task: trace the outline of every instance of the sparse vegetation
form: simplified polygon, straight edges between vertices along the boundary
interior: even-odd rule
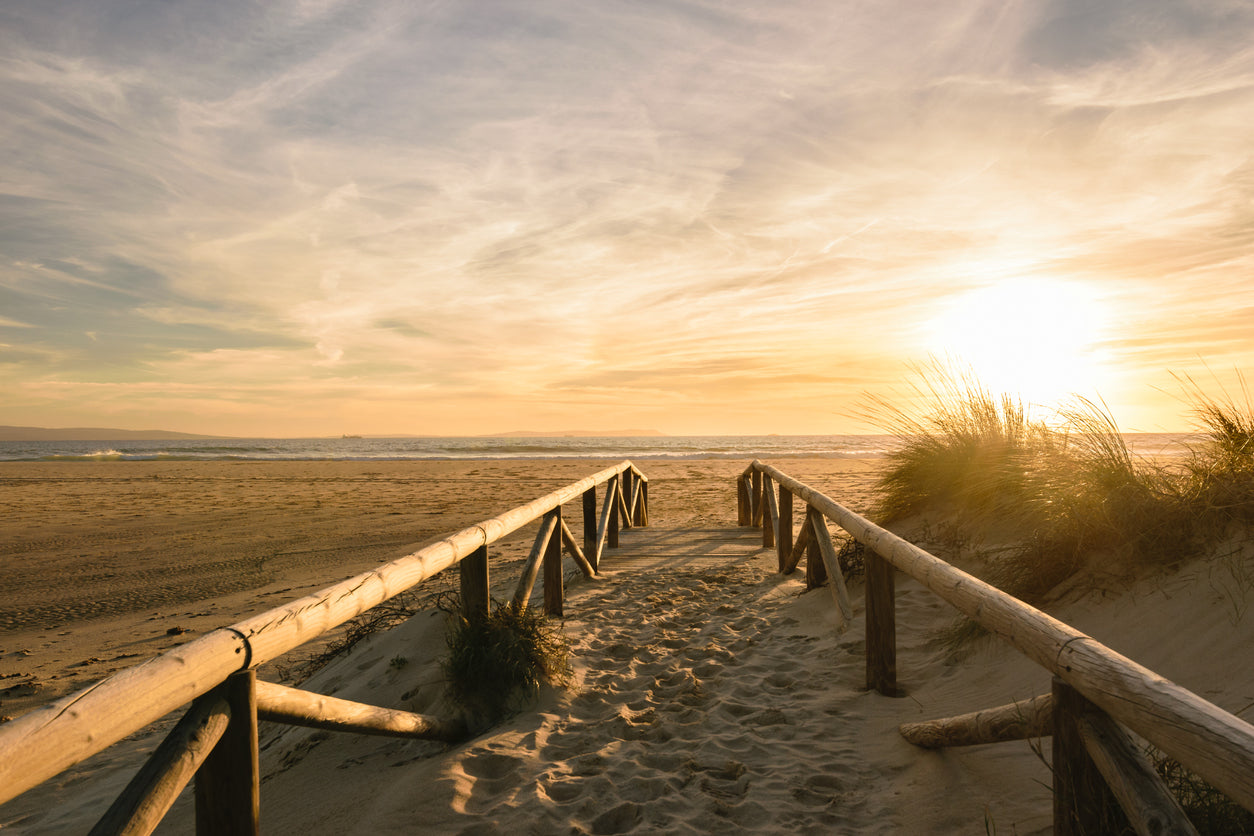
[[[1248,401],[1210,397],[1188,379],[1182,381],[1203,441],[1181,465],[1169,466],[1133,455],[1105,403],[1080,398],[1048,422],[1035,417],[1015,398],[990,393],[971,377],[954,375],[935,365],[921,370],[927,376],[921,390],[933,406],[923,419],[912,418],[883,401],[874,401],[866,412],[902,440],[880,482],[882,518],[885,524],[926,517],[948,520],[937,549],[949,560],[975,559],[984,578],[1017,596],[1036,601],[1081,569],[1114,573],[1172,565],[1205,552],[1236,524],[1254,523],[1254,413]],[[972,539],[972,531],[991,532],[991,542]]]
[[[533,608],[519,608],[510,603],[494,602],[487,617],[467,619],[456,606],[444,606],[450,614],[447,637],[448,655],[440,662],[451,698],[467,712],[472,726],[488,726],[504,718],[517,706],[518,700],[532,697],[543,684],[566,685],[573,673],[569,661],[570,649],[559,627]]]

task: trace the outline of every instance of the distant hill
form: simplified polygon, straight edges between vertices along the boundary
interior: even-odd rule
[[[595,437],[652,437],[665,436],[666,434],[654,429],[627,429],[623,430],[573,430],[551,431],[514,431],[487,435],[482,437],[519,438]]]
[[[0,441],[91,441],[136,440],[207,439],[220,437],[159,430],[142,430],[138,431],[107,428],[51,428],[8,426],[0,426]]]

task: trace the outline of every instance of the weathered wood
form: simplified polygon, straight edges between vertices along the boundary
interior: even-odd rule
[[[597,530],[597,544],[595,550],[596,560],[592,562],[599,572],[602,553],[607,546],[612,519],[615,513],[615,504],[613,500],[614,485],[611,483],[606,485],[606,494],[602,505],[601,514]]]
[[[738,512],[738,525],[748,527],[752,525],[752,518],[753,514],[751,492],[751,476],[746,472],[737,478]]]
[[[196,700],[90,832],[91,836],[144,836],[153,832],[161,820],[226,730],[230,719],[230,707],[224,696],[218,691],[212,691]]]
[[[521,609],[527,606],[543,560],[550,542],[557,530],[558,520],[547,514],[542,520],[536,534],[532,548],[524,565],[513,599],[514,606]]]
[[[639,525],[646,528],[649,524],[649,504],[648,500],[649,488],[649,481],[646,479],[642,481],[641,492],[641,499],[638,511],[639,517]]]
[[[597,533],[597,520],[596,491],[594,486],[583,492],[582,497],[583,530],[584,542],[583,546],[585,557],[589,562],[594,572],[598,570],[597,563],[599,559]]]
[[[1075,689],[1055,676],[1053,683],[1052,771],[1053,775],[1053,823],[1055,836],[1082,836],[1112,832],[1105,824],[1104,812],[1113,810],[1117,803],[1105,781],[1088,754],[1079,732],[1078,723],[1081,714],[1091,708],[1091,704]]]
[[[194,784],[196,831],[199,836],[257,836],[260,831],[260,779],[255,685],[256,677],[254,669],[232,675],[222,684],[223,695],[230,707],[230,720],[222,736],[196,772]]]
[[[365,704],[310,692],[259,680],[256,684],[258,719],[266,721],[349,733],[447,741],[456,741],[465,737],[467,730],[463,722]]]
[[[764,513],[762,529],[762,548],[774,548],[776,539],[776,530],[779,524],[779,512],[774,492],[769,478],[764,478],[763,483],[763,494],[765,501],[766,509]]]
[[[1086,751],[1120,805],[1133,828],[1141,836],[1198,836],[1197,831],[1145,754],[1119,725],[1098,709],[1094,708],[1082,712],[1077,719],[1078,731]]]
[[[852,608],[848,592],[831,536],[823,516],[816,511],[807,515],[807,520],[813,527],[813,534],[826,570],[831,590],[840,618],[839,630],[843,631],[847,628],[853,617]]]
[[[869,553],[865,556],[866,642],[866,687],[887,696],[896,696],[898,692],[896,678],[895,609],[895,567],[876,553]]]
[[[566,549],[585,577],[592,578],[596,574],[563,517],[561,524],[562,541]]]
[[[1044,737],[1052,734],[1052,694],[1045,694],[1030,699],[957,716],[901,725],[898,730],[908,742],[918,747],[932,749],[993,743]]]
[[[208,692],[232,673],[268,662],[442,571],[481,546],[491,544],[634,465],[624,462],[470,527],[425,548],[307,596],[210,633],[59,700],[33,710],[0,727],[0,804],[10,799]]]
[[[761,525],[763,516],[764,508],[762,489],[762,471],[754,469],[751,477],[752,483],[751,491],[753,500],[752,509],[752,525],[755,527]]]
[[[628,512],[627,517],[631,522],[631,527],[635,527],[638,523],[639,508],[641,499],[642,483],[640,480],[633,480],[630,493],[630,499],[626,504]]]
[[[1088,636],[935,557],[847,509],[813,489],[770,466],[755,462],[775,479],[850,533],[854,538],[1045,669],[1061,677],[1127,728],[1144,738],[1245,807],[1254,811],[1254,727],[1103,645]]]
[[[815,589],[823,585],[827,580],[827,571],[822,556],[817,534],[819,527],[823,525],[820,521],[816,525],[816,517],[822,516],[812,508],[808,508],[804,527],[811,529],[811,535],[808,539],[806,551],[806,586],[807,590]]]
[[[609,529],[607,539],[607,548],[619,548],[621,494],[621,481],[616,478],[610,482],[607,488],[607,494],[606,501],[611,510],[609,521]]]
[[[562,571],[562,540],[560,531],[563,525],[561,510],[560,506],[549,513],[555,524],[555,535],[549,538],[543,561],[544,567],[544,609],[547,614],[559,617],[563,616],[564,592],[564,579]]]
[[[792,548],[781,570],[781,574],[791,574],[799,564],[802,558],[807,554],[813,535],[812,528],[803,522]]]
[[[489,559],[488,548],[484,544],[458,563],[462,613],[467,619],[486,618],[490,612]]]
[[[779,520],[777,538],[777,550],[778,570],[782,572],[793,547],[793,523],[792,519],[793,505],[793,495],[781,484],[778,488],[778,504]]]
[[[632,516],[625,499],[623,483],[620,481],[615,495],[618,513],[617,517],[620,529],[628,529],[632,527],[631,518]],[[617,547],[617,542],[614,546]]]

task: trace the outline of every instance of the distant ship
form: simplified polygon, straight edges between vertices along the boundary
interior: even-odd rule
[[[343,439],[360,439],[363,437],[360,435],[348,434],[344,434],[340,437]]]

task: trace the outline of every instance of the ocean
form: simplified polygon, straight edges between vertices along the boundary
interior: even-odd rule
[[[0,461],[137,461],[256,460],[261,461],[318,460],[368,461],[582,458],[624,460],[728,458],[732,459],[817,457],[822,458],[862,458],[880,456],[895,448],[900,441],[892,435],[828,435],[794,436],[769,435],[758,436],[543,437],[455,437],[256,439],[203,439],[87,441],[0,441]],[[1193,435],[1156,433],[1125,435],[1133,451],[1145,455],[1172,455],[1186,452]]]

